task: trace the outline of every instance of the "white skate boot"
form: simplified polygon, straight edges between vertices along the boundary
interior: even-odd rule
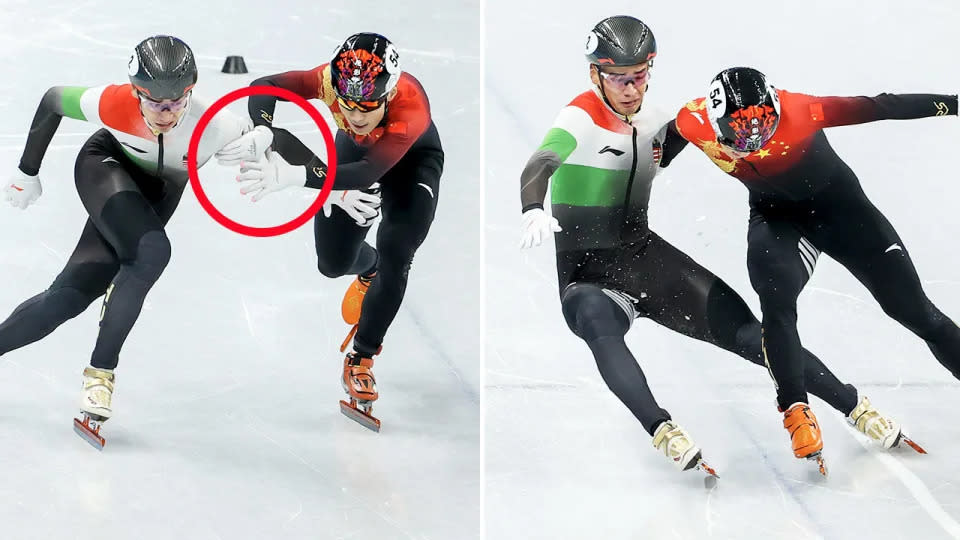
[[[716,472],[703,461],[700,448],[696,446],[694,442],[684,429],[672,421],[665,421],[659,425],[654,434],[652,442],[654,447],[672,461],[677,468],[683,471],[696,468],[704,472],[709,476],[705,479],[708,487],[712,487],[711,484],[715,484],[717,476]]]
[[[891,418],[882,416],[872,405],[867,397],[863,396],[847,418],[848,422],[859,431],[881,444],[884,449],[888,449],[898,446],[900,442],[904,442],[919,453],[927,453],[924,449],[903,434],[900,424]]]
[[[115,377],[112,370],[99,369],[89,366],[83,371],[83,385],[81,399],[81,406],[82,418],[74,418],[74,430],[97,449],[102,450],[106,440],[99,434],[101,425],[112,415],[111,403]]]

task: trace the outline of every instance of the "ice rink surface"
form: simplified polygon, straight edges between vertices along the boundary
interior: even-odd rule
[[[219,226],[203,212],[189,188],[167,231],[173,246],[173,260],[151,294],[121,356],[112,418],[106,426],[107,447],[99,454],[71,431],[71,417],[77,412],[81,375],[94,343],[99,303],[43,341],[0,358],[0,460],[6,469],[0,487],[3,539],[230,539],[479,538],[481,521],[481,335],[480,174],[481,64],[479,4],[414,1],[389,9],[316,2],[229,1],[141,3],[40,1],[6,1],[1,9],[0,176],[14,173],[37,104],[49,86],[125,83],[128,56],[137,42],[154,33],[176,34],[192,46],[201,69],[196,92],[212,100],[263,75],[320,65],[346,36],[362,30],[384,33],[398,45],[403,66],[425,85],[447,155],[436,221],[411,270],[407,298],[387,338],[376,368],[381,397],[374,411],[384,423],[379,436],[340,415],[342,357],[337,349],[347,329],[339,317],[340,297],[351,278],[328,280],[316,272],[311,224],[285,236],[267,239],[241,237]],[[28,211],[0,207],[1,316],[53,282],[73,248],[86,217],[73,184],[73,160],[93,125],[64,119],[41,167],[44,195]],[[237,194],[229,171],[213,162],[200,170],[204,186],[236,217],[258,225],[281,223],[306,207],[306,192],[265,199],[257,211]],[[284,103],[277,108],[277,124],[297,132],[314,148],[322,140],[303,112]],[[225,55],[244,55],[249,75],[220,74]],[[229,107],[244,115],[245,102]]]
[[[841,267],[824,256],[799,302],[801,338],[842,380],[856,384],[882,412],[899,420],[930,455],[879,451],[822,401],[811,400],[822,426],[830,477],[822,480],[811,465],[793,458],[767,373],[728,353],[639,320],[627,337],[659,401],[689,431],[722,478],[716,490],[705,490],[698,472],[680,473],[651,447],[650,437],[603,383],[587,347],[567,329],[559,308],[553,245],[519,251],[519,173],[562,107],[590,85],[582,50],[589,28],[606,16],[631,13],[651,25],[660,48],[645,106],[658,106],[673,114],[687,101],[703,95],[712,77],[726,66],[756,66],[782,89],[818,95],[867,95],[917,92],[958,93],[960,76],[951,66],[957,51],[960,8],[955,1],[879,2],[615,2],[573,4],[492,0],[486,4],[486,29],[502,39],[488,38],[485,61],[487,330],[486,369],[486,525],[490,539],[733,539],[960,538],[960,475],[953,464],[960,427],[953,419],[960,385],[938,364],[920,340],[885,316],[863,287]],[[956,248],[960,121],[952,117],[835,128],[826,133],[840,156],[856,171],[868,196],[889,217],[910,250],[928,295],[947,315],[960,316],[960,254]],[[650,227],[729,283],[760,314],[745,268],[747,190],[694,149],[688,147],[654,183]]]

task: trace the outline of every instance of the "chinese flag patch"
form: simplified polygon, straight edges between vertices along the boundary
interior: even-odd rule
[[[394,121],[387,124],[386,128],[386,132],[394,134],[405,135],[407,134],[407,122]]]
[[[813,121],[824,121],[823,109],[821,103],[814,103],[809,105],[810,114]]]

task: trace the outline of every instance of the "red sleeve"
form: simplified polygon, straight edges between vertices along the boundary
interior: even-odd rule
[[[896,119],[915,119],[936,116],[957,115],[957,95],[919,94],[881,94],[873,97],[861,96],[848,97],[816,96],[781,91],[781,103],[786,104],[790,115],[798,115],[801,123],[810,124],[815,128],[821,128],[860,124],[881,120]]]
[[[252,82],[250,86],[273,86],[289,90],[306,99],[312,99],[320,96],[320,89],[321,85],[320,74],[326,63],[313,69],[304,71],[290,71],[260,78]],[[272,125],[275,106],[278,98],[267,95],[255,95],[248,98],[248,111],[255,125]]]
[[[289,90],[306,99],[310,99],[318,97],[320,93],[320,78],[318,74],[324,66],[320,66],[311,70],[299,71],[290,71],[278,74],[270,77],[266,77],[259,80],[267,80],[272,85]]]
[[[676,132],[686,140],[690,142],[696,143],[698,139],[712,140],[716,138],[713,133],[713,129],[710,125],[704,98],[701,98],[688,102],[678,113],[676,117]]]

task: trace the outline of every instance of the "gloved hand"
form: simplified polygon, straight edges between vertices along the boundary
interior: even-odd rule
[[[18,169],[3,189],[5,198],[12,206],[25,209],[39,198],[42,193],[42,189],[40,180],[38,176],[29,176]]]
[[[331,217],[333,206],[340,206],[360,227],[369,227],[379,215],[379,209],[381,205],[381,198],[379,194],[379,184],[373,184],[369,190],[373,192],[357,190],[331,191],[323,207],[324,217]]]
[[[288,163],[276,152],[268,151],[264,157],[258,161],[249,162],[245,161],[241,162],[241,173],[237,178],[238,182],[249,183],[240,189],[242,194],[254,193],[252,199],[255,203],[268,194],[292,186],[303,187],[306,182],[306,172],[304,166],[295,166]]]
[[[521,248],[527,248],[540,245],[545,237],[551,234],[562,230],[557,220],[551,216],[547,215],[543,209],[539,208],[532,208],[523,213],[522,220]]]
[[[262,126],[257,127],[224,146],[215,155],[220,165],[232,166],[248,161],[259,161],[273,141],[273,134],[269,127]]]

